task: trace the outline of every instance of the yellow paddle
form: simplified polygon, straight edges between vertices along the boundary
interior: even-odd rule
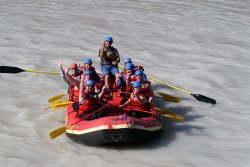
[[[88,117],[92,115],[105,108],[107,106],[104,106],[100,108],[88,115],[83,118],[75,123],[71,124],[73,125],[61,127],[56,129],[51,132],[50,133],[50,138],[53,139],[57,137],[66,132],[66,130],[71,128],[76,124]]]
[[[160,111],[160,115],[168,118],[177,120],[178,121],[182,121],[185,119],[183,118],[185,117],[174,114],[174,112],[166,110],[167,111],[169,112],[167,113],[162,114]],[[131,110],[136,111],[147,113],[154,115],[158,115],[149,111],[142,110],[129,108],[125,108],[124,110],[129,111]],[[154,108],[158,111],[160,109],[156,108]],[[160,110],[162,110],[161,108]]]
[[[155,98],[159,98],[166,101],[171,102],[179,103],[180,102],[180,98],[178,97],[173,96],[159,92],[155,92],[154,90],[154,96]],[[121,96],[125,96],[126,94],[129,95],[130,95],[130,93],[122,92],[121,91]]]
[[[155,91],[153,92],[161,97],[160,98],[166,101],[178,103],[180,102],[180,98],[178,97],[172,96],[161,92]]]
[[[184,117],[179,115],[171,114],[162,114],[160,115],[168,118],[174,119],[178,121],[184,121]]]
[[[200,94],[194,94],[190,92],[188,92],[188,91],[172,85],[168,83],[162,81],[147,75],[148,78],[164,85],[172,88],[182,92],[189,95],[193,96],[195,99],[201,102],[211,103],[212,104],[216,104],[216,100]],[[124,66],[120,65],[119,66],[119,67],[124,68]]]
[[[69,105],[75,103],[71,101],[66,101],[62,100],[60,101],[56,101],[52,104],[50,104],[52,105],[44,109],[45,110],[50,109],[50,108],[54,110],[67,107]]]
[[[67,103],[71,104],[71,101],[65,100],[58,100],[54,101],[50,104],[53,105],[65,104],[69,104]]]
[[[68,94],[66,93],[62,94],[60,94],[53,97],[49,99],[48,100],[49,103],[53,103],[53,102],[58,100],[65,96],[66,95]]]
[[[161,115],[169,118],[172,118],[179,121],[184,121],[184,117],[179,115],[177,115],[173,112],[169,110],[157,108],[155,108],[155,110],[163,114]]]
[[[57,129],[52,131],[50,134],[50,138],[53,139],[54,139],[62,134],[66,132],[67,129],[69,129],[69,127],[64,127],[66,126],[62,127],[61,127]]]

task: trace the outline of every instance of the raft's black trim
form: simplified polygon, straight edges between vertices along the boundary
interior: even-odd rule
[[[120,143],[130,143],[145,142],[153,139],[160,135],[162,131],[162,129],[154,131],[149,131],[137,129],[129,129],[123,128],[125,129],[116,129],[108,130],[110,129],[101,130],[85,134],[79,135],[74,134],[66,133],[68,137],[75,141],[85,143],[83,144],[90,145],[99,145],[103,144]]]

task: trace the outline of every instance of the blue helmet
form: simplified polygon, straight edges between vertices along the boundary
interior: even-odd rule
[[[86,58],[84,61],[84,65],[85,64],[89,63],[92,64],[92,60],[90,58]]]
[[[93,80],[88,80],[85,85],[88,86],[94,86],[94,84],[95,84]]]
[[[87,75],[92,75],[92,71],[90,70],[86,70],[84,74]]]
[[[125,67],[126,70],[133,70],[134,69],[134,65],[131,63],[127,63]]]
[[[133,83],[133,88],[137,88],[142,86],[141,83],[142,82],[136,81]]]
[[[127,63],[132,63],[132,62],[131,58],[128,57],[124,59],[124,62]]]
[[[113,43],[113,38],[109,36],[105,38],[105,41]]]
[[[142,71],[141,70],[137,70],[135,73],[135,75],[143,75]]]

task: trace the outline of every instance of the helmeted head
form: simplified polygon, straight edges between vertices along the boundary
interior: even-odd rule
[[[85,84],[85,92],[87,93],[95,91],[94,90],[94,86],[95,84],[93,80],[88,80]]]
[[[125,65],[125,70],[133,70],[134,69],[134,65],[131,63],[129,63]]]
[[[105,38],[106,43],[107,42],[110,42],[112,45],[113,41],[113,38],[109,36]]]
[[[88,80],[85,85],[88,86],[94,86],[95,84],[93,80]]]
[[[88,63],[92,65],[92,60],[90,58],[86,58],[84,61],[84,64],[88,64]]]
[[[143,73],[141,70],[136,70],[135,74],[137,82],[138,81],[142,81]]]
[[[136,80],[133,84],[133,88],[141,88],[142,87],[141,82],[137,81]]]
[[[127,64],[128,63],[132,63],[132,62],[131,58],[128,57],[124,59],[124,63]]]
[[[84,65],[86,69],[90,69],[90,68],[92,65],[92,60],[90,58],[86,58],[84,61]]]
[[[136,77],[137,75],[141,75],[142,77],[143,74],[141,70],[136,70],[135,73]]]

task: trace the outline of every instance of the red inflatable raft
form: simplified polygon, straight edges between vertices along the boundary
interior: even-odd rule
[[[153,109],[149,111],[140,111],[131,109],[121,110],[118,105],[125,103],[126,99],[120,95],[119,91],[113,93],[113,98],[107,98],[103,99],[103,102],[108,103],[113,107],[106,108],[102,107],[94,112],[91,116],[87,115],[86,117],[80,118],[77,114],[80,108],[75,105],[69,105],[66,110],[65,121],[65,125],[70,128],[66,129],[66,134],[72,139],[76,141],[81,142],[88,145],[96,145],[112,143],[130,143],[146,141],[151,140],[160,134],[163,128],[163,124],[159,113]],[[69,100],[76,99],[74,92],[70,93]]]

